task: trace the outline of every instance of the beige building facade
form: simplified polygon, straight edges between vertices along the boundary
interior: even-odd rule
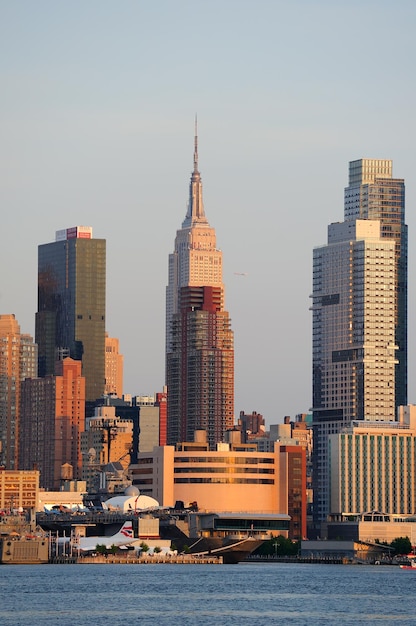
[[[6,511],[22,509],[26,510],[31,509],[36,509],[38,504],[39,490],[39,478],[40,474],[38,470],[26,471],[0,469],[0,511]]]
[[[353,515],[371,511],[378,511],[384,514],[395,515],[413,515],[416,511],[416,439],[415,416],[416,406],[403,407],[400,413],[401,421],[388,423],[367,423],[353,422],[353,426],[329,437],[330,475],[331,494],[330,507],[332,514]]]
[[[328,244],[314,250],[313,269],[313,411],[313,457],[314,523],[319,524],[330,512],[330,499],[328,437],[351,424],[352,420],[373,421],[394,421],[396,410],[395,386],[396,350],[395,338],[396,304],[396,276],[395,241],[381,237],[381,221],[358,219],[329,225]]]
[[[394,540],[400,537],[408,537],[413,547],[416,546],[416,516],[396,516],[382,515],[375,513],[364,514],[358,524],[359,540],[369,542],[385,542],[389,544]]]
[[[0,315],[0,464],[10,469],[19,469],[19,444],[21,384],[24,379],[37,376],[37,346],[30,335],[21,333],[20,328],[14,314]]]
[[[119,341],[117,338],[109,337],[107,332],[105,338],[105,382],[104,395],[114,395],[121,399],[123,395],[123,373],[124,357],[119,351]]]
[[[153,497],[163,506],[173,507],[177,502],[183,502],[186,507],[196,502],[200,511],[218,511],[234,513],[246,512],[271,514],[288,513],[288,492],[289,488],[288,469],[289,453],[280,451],[280,446],[276,444],[274,452],[259,452],[251,446],[244,449],[244,445],[218,444],[216,451],[210,451],[207,444],[198,442],[179,444],[176,449],[172,446],[155,447],[151,453],[141,453],[138,457],[138,464],[130,467],[130,476],[134,485],[138,487],[141,493]]]

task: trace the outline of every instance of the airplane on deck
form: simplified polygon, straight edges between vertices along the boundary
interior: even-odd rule
[[[139,538],[134,537],[133,526],[131,521],[126,521],[117,533],[111,536],[101,536],[79,537],[77,539],[77,544],[73,547],[78,548],[82,551],[94,551],[97,545],[105,545],[108,549],[114,546],[126,546],[132,543]]]

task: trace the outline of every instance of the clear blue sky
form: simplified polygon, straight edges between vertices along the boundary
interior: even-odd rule
[[[151,1],[57,0],[0,0],[0,196],[1,216],[0,275],[0,313],[15,313],[23,331],[33,334],[37,300],[37,245],[54,240],[55,230],[76,225],[92,225],[95,236],[107,239],[107,331],[120,340],[125,360],[125,393],[150,394],[164,385],[164,326],[168,255],[185,214],[192,163],[195,112],[199,121],[199,162],[204,188],[205,210],[223,252],[226,301],[235,334],[235,410],[262,412],[268,424],[281,422],[284,416],[308,411],[311,405],[311,320],[312,248],[325,242],[328,223],[343,220],[343,190],[348,182],[348,161],[362,157],[394,159],[394,176],[406,178],[409,237],[409,339],[410,355],[409,402],[416,402],[414,350],[415,276],[413,265],[415,242],[414,211],[416,196],[415,110],[416,4],[413,0],[342,0],[157,0]]]

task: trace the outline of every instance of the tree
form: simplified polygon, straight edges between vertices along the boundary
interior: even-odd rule
[[[409,554],[412,550],[412,546],[409,537],[399,537],[393,540],[390,545],[393,550],[393,555],[404,554]]]
[[[155,546],[154,549],[154,553],[159,554],[161,552],[161,548],[159,546]]]
[[[107,549],[105,545],[103,544],[97,544],[95,550],[98,554],[105,554],[107,551]]]
[[[295,542],[281,535],[275,537],[273,536],[268,540],[263,543],[254,553],[254,555],[269,555],[274,556],[297,555],[299,550],[299,542]]]
[[[147,553],[149,550],[149,545],[142,541],[140,544],[141,551],[144,553]]]

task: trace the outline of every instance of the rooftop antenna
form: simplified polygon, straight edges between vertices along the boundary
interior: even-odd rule
[[[198,143],[197,122],[197,113],[195,116],[195,126],[194,147],[194,172],[198,172]]]

